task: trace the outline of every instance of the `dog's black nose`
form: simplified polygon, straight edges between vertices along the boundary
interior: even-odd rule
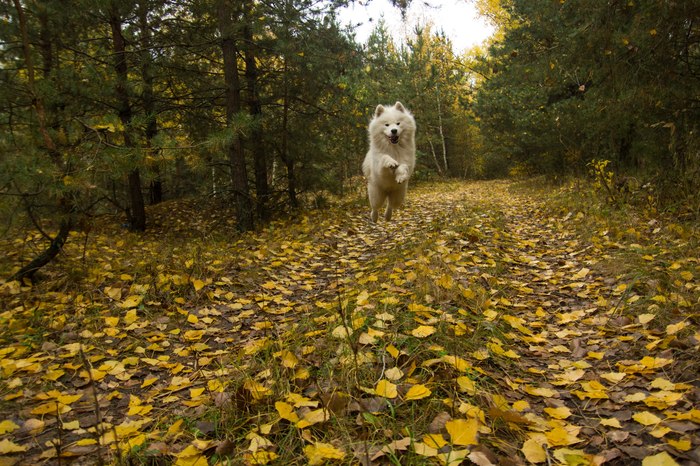
[[[392,128],[391,133],[395,135],[398,132],[397,129],[393,129]]]

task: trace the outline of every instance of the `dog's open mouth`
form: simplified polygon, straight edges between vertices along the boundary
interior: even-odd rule
[[[398,144],[399,140],[399,136],[397,135],[392,135],[388,137],[391,143],[394,144]]]

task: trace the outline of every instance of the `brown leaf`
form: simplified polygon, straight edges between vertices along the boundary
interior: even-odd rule
[[[432,434],[437,434],[446,431],[445,426],[448,421],[452,420],[452,418],[448,412],[442,412],[436,415],[430,424],[428,428],[428,432]]]

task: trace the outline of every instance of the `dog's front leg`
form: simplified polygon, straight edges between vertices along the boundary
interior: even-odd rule
[[[399,167],[399,163],[397,161],[387,154],[383,154],[381,159],[381,163],[382,167],[394,170],[398,167]]]
[[[408,180],[410,176],[410,170],[407,164],[401,164],[396,168],[395,173],[395,181],[400,184]]]

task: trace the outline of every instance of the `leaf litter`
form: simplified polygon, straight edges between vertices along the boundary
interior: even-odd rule
[[[71,242],[62,262],[49,268],[45,281],[31,288],[16,282],[2,284],[0,391],[0,465],[147,461],[179,464],[311,464],[340,463],[381,464],[423,462],[438,464],[694,464],[700,461],[699,363],[697,230],[658,220],[618,223],[526,191],[504,182],[429,185],[412,190],[410,205],[391,223],[369,224],[364,207],[349,201],[336,208],[273,224],[263,230],[230,242],[232,223],[222,211],[199,212],[183,203],[153,214],[160,228],[140,237],[107,228]],[[17,249],[20,240],[2,246]]]

